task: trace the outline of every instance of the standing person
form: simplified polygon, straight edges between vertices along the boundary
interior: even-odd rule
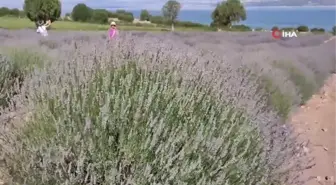
[[[109,32],[109,39],[113,39],[117,34],[116,22],[115,24],[115,22],[111,22]]]
[[[39,19],[36,23],[37,28],[36,32],[42,34],[43,29],[42,28],[43,22],[40,20]]]
[[[44,36],[48,36],[47,28],[51,25],[51,21],[49,20],[45,21],[47,22],[42,26],[43,31],[42,35]]]
[[[44,25],[43,22],[39,21],[37,23],[38,27],[37,29],[37,33],[39,33],[43,36],[48,36],[47,28],[51,25],[51,21],[49,20],[48,19]]]

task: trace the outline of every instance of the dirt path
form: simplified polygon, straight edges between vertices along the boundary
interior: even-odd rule
[[[311,180],[304,185],[335,185],[335,169],[336,165],[335,152],[335,135],[336,113],[335,109],[336,103],[336,93],[335,89],[336,79],[336,73],[330,78],[328,79],[325,85],[318,94],[314,95],[307,103],[306,105],[301,107],[296,114],[293,115],[292,120],[297,132],[302,134],[301,139],[305,141],[309,141],[308,147],[303,149],[312,157],[314,157],[315,166],[313,168],[309,169],[302,174],[302,178],[310,178]]]

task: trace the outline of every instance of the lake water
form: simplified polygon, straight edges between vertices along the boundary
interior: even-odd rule
[[[327,7],[247,7],[246,9],[247,17],[248,19],[238,24],[245,24],[253,28],[260,27],[267,29],[271,29],[273,26],[284,27],[296,27],[300,25],[305,25],[311,28],[315,27],[322,28],[329,30],[336,24],[336,7]],[[180,12],[179,16],[179,20],[196,22],[204,24],[210,24],[212,20],[211,21],[211,16],[212,10],[185,10]],[[139,17],[141,11],[132,11],[136,17]],[[149,11],[154,15],[160,15],[160,11]]]

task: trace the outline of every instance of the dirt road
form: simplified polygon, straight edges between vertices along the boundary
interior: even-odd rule
[[[309,169],[302,174],[302,178],[308,178],[312,179],[305,185],[335,185],[335,169],[336,165],[335,152],[335,133],[336,113],[335,109],[336,103],[336,93],[335,89],[336,79],[336,73],[330,78],[328,79],[325,85],[318,94],[314,95],[307,103],[306,105],[301,107],[296,114],[293,115],[292,120],[297,132],[302,133],[301,140],[310,141],[308,147],[303,149],[312,157],[314,157],[315,166],[313,168]]]

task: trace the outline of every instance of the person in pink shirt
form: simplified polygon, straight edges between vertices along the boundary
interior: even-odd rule
[[[113,39],[117,34],[116,22],[115,24],[115,22],[111,22],[109,32],[109,39]]]

